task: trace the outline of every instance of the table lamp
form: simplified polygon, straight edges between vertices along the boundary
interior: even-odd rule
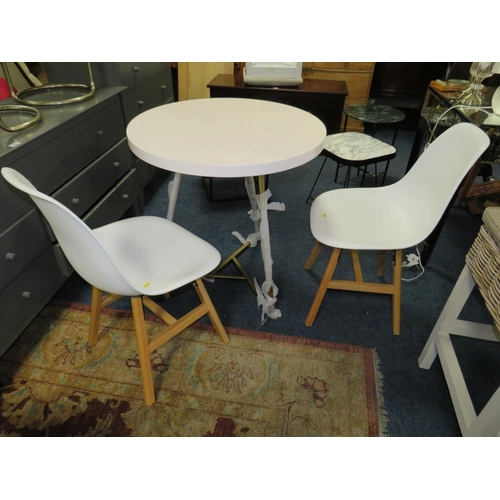
[[[500,116],[500,87],[498,87],[495,92],[492,98],[492,105],[493,113],[499,116]],[[493,73],[500,74],[500,62],[496,62],[494,65],[493,69]]]
[[[474,62],[471,66],[470,71],[469,84],[468,88],[456,95],[459,103],[469,106],[481,106],[482,102],[482,90],[483,86],[482,81],[494,74],[493,70],[497,63],[491,62]]]

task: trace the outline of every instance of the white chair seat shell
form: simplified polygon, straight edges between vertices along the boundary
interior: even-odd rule
[[[409,248],[424,241],[434,229],[463,178],[475,161],[489,144],[489,140],[485,133],[476,126],[464,123],[452,127],[429,147],[405,176],[394,184],[371,189],[353,188],[346,190],[332,190],[319,195],[312,204],[310,215],[311,230],[314,237],[323,244],[336,248],[386,250]]]
[[[123,275],[139,295],[157,295],[164,294],[190,283],[213,270],[219,263],[221,258],[220,253],[210,244],[171,221],[158,217],[148,216],[123,220],[101,227],[93,231],[111,255]],[[140,258],[146,254],[148,258]]]

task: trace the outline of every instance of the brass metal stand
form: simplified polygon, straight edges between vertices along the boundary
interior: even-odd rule
[[[0,115],[0,129],[4,130],[8,132],[17,132],[25,129],[35,125],[42,120],[42,116],[39,110],[35,108],[29,106],[19,105],[2,105],[0,108],[0,113],[25,113],[35,115],[30,119],[25,122],[18,125],[10,126],[6,125]]]
[[[254,283],[250,276],[240,263],[237,257],[250,246],[250,242],[247,242],[221,262],[217,268],[210,274],[205,277],[210,278],[233,279],[246,280],[253,292],[257,295],[257,291]],[[232,262],[235,265],[241,274],[241,275],[220,274],[219,272]],[[266,188],[264,175],[258,176],[259,192],[261,194],[265,192]]]
[[[55,106],[73,104],[79,103],[95,96],[95,85],[90,63],[86,63],[89,79],[89,84],[68,83],[52,84],[37,86],[18,91],[14,89],[8,67],[7,63],[0,63],[1,68],[5,77],[12,98],[19,104],[30,106]],[[86,93],[80,96],[64,99],[29,100],[26,97],[44,92],[50,95],[51,92],[62,89],[81,90]]]

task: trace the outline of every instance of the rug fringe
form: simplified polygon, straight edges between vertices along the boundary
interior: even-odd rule
[[[385,405],[383,393],[383,378],[382,373],[380,368],[381,362],[377,351],[373,348],[373,360],[375,379],[377,397],[379,408],[379,421],[380,437],[389,437],[388,430],[388,414]]]

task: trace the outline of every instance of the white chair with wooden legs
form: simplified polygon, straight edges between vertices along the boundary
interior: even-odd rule
[[[392,295],[393,309],[393,332],[396,336],[400,331],[402,250],[415,246],[424,241],[436,227],[465,176],[490,143],[488,136],[476,126],[463,122],[450,128],[431,143],[407,174],[397,182],[391,185],[367,189],[361,188],[339,189],[326,192],[317,197],[311,206],[310,223],[312,233],[317,242],[305,265],[305,269],[311,269],[322,247],[326,246],[332,248],[332,254],[305,322],[306,326],[312,326],[328,289],[378,293]],[[393,251],[395,255],[393,266],[393,280],[390,284],[364,282],[358,255],[358,250]],[[355,281],[348,281],[332,279],[342,250],[352,250]],[[379,261],[379,277],[383,266]]]
[[[173,222],[160,217],[142,216],[121,220],[92,230],[72,212],[56,200],[40,192],[21,174],[10,168],[4,168],[0,171],[7,182],[30,196],[48,221],[65,255],[77,273],[93,286],[89,335],[88,345],[93,346],[98,340],[100,310],[122,296],[130,296],[137,339],[140,364],[146,405],[156,402],[150,361],[150,354],[203,316],[207,314],[221,340],[227,344],[228,337],[201,278],[213,270],[220,263],[220,253],[211,245]],[[192,282],[202,303],[178,320],[165,311],[149,297],[164,295]],[[148,340],[144,318],[143,305],[165,322],[168,327]],[[103,299],[103,291],[108,293]]]

